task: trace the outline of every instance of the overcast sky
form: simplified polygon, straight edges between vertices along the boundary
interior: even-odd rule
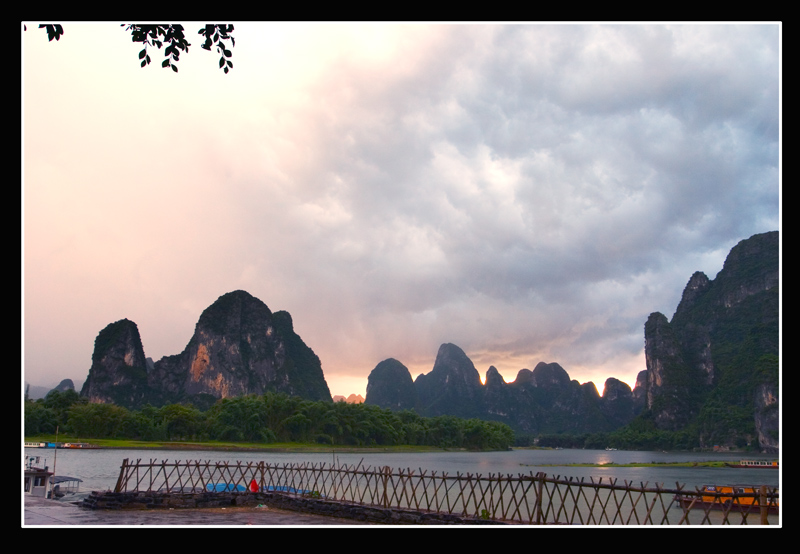
[[[23,368],[26,382],[50,387],[69,377],[79,386],[88,374],[95,337],[108,324],[127,317],[138,325],[146,356],[156,359],[184,351],[202,311],[224,293],[243,288],[275,310],[289,311],[298,334],[319,356],[332,394],[366,394],[367,375],[380,361],[393,356],[417,375],[431,371],[439,345],[454,342],[472,359],[482,378],[491,364],[511,383],[520,369],[555,361],[581,383],[593,381],[601,394],[609,376],[634,386],[637,373],[644,369],[644,324],[651,311],[673,316],[686,282],[698,269],[714,279],[731,247],[751,235],[780,228],[780,172],[781,26],[774,24],[547,24],[235,24],[232,72],[219,70],[219,54],[201,49],[200,23],[185,23],[190,52],[181,56],[178,73],[160,67],[164,52],[150,47],[151,65],[140,69],[137,45],[119,24],[64,23],[65,34],[56,43],[32,22],[22,34]]]

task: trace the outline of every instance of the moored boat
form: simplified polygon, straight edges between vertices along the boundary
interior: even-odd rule
[[[24,448],[46,448],[69,449],[96,449],[100,447],[95,444],[80,442],[65,443],[48,441],[49,442],[24,442]]]
[[[51,478],[51,482],[53,485],[50,497],[60,498],[68,494],[73,494],[79,492],[79,483],[83,482],[80,478],[68,476],[55,476]]]
[[[687,495],[681,494],[675,495],[674,500],[680,504],[683,509],[707,509],[742,512],[760,513],[760,488],[755,486],[739,485],[727,486],[705,485],[700,489],[701,495]],[[779,509],[777,498],[772,501],[768,498],[767,503],[768,514],[777,514]]]
[[[728,463],[724,464],[729,467],[738,468],[756,468],[777,469],[779,468],[779,464],[777,460],[742,460],[738,463]]]
[[[49,491],[50,485],[50,481],[53,476],[53,472],[50,472],[48,466],[40,467],[40,456],[35,456],[24,459],[24,481],[23,490],[25,494],[42,497],[46,497]]]

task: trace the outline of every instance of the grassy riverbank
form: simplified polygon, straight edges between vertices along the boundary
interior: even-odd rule
[[[243,443],[216,441],[201,442],[167,441],[144,441],[120,439],[91,439],[60,435],[57,442],[62,443],[83,443],[105,449],[178,450],[244,451],[329,453],[334,452],[347,453],[394,452],[431,452],[463,449],[445,449],[427,446],[410,446],[406,445],[384,446],[351,446],[345,445],[339,446],[323,445],[312,443],[274,443],[270,444],[256,443]],[[55,435],[44,435],[35,437],[26,437],[24,442],[56,442]]]

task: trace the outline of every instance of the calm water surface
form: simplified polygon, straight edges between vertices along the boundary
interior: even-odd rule
[[[569,463],[634,463],[700,461],[738,461],[742,459],[756,459],[773,460],[775,456],[722,453],[579,450],[529,450],[521,449],[501,452],[357,453],[336,453],[335,460],[341,464],[409,469],[449,474],[513,475],[543,472],[550,476],[603,480],[616,479],[620,485],[625,481],[673,488],[677,483],[692,488],[706,484],[739,484],[779,486],[781,470],[691,467],[600,468],[596,467],[567,467]],[[149,461],[208,461],[286,463],[334,463],[333,454],[162,450],[108,449],[60,450],[25,448],[25,456],[40,456],[42,465],[46,464],[58,474],[81,478],[81,492],[114,489],[123,459]]]

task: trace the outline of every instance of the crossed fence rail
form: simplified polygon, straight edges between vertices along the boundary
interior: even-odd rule
[[[677,483],[675,489],[625,481],[621,484],[615,479],[602,480],[549,477],[543,472],[513,475],[458,473],[454,476],[444,473],[363,466],[318,463],[270,464],[263,462],[157,461],[153,458],[147,462],[124,459],[114,492],[153,491],[169,492],[246,491],[276,491],[296,495],[305,495],[343,502],[393,509],[406,509],[488,519],[521,524],[628,525],[674,525],[770,524],[775,521],[778,503],[778,488],[761,487],[757,492],[711,493],[698,489],[690,490]]]

